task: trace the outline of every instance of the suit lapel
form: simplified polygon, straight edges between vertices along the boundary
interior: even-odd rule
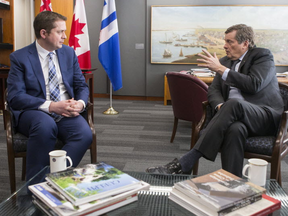
[[[240,73],[243,73],[242,69],[241,71],[242,68],[245,64],[250,55],[251,51],[251,49],[249,50],[248,51],[242,60],[238,69],[239,74]]]
[[[46,94],[46,92],[45,81],[42,69],[39,58],[38,53],[37,51],[35,41],[31,46],[29,50],[29,55],[28,57],[30,61],[32,68],[36,78],[37,78],[39,83],[40,83],[41,88],[44,93],[45,96]]]
[[[61,48],[57,50],[56,51],[57,55],[59,64],[60,70],[62,76],[62,80],[67,91],[70,96],[73,96],[73,93],[71,88],[70,87],[69,83],[67,81],[67,77],[69,77],[69,72],[67,68],[67,64],[65,64],[66,60],[66,57],[64,53],[62,48]]]

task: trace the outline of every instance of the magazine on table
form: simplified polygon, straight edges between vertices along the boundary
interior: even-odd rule
[[[129,175],[121,171],[114,167],[103,162],[95,164],[88,164],[84,166],[71,169],[64,171],[52,173],[47,174],[46,180],[51,184],[64,196],[72,203],[77,206],[94,200],[103,198],[131,190],[137,188],[141,185],[141,181],[140,181]]]
[[[179,182],[174,184],[175,189],[176,189],[198,202],[205,203],[207,207],[214,211],[219,212],[229,212],[245,206],[262,199],[262,194],[266,191],[266,189],[246,181],[222,169],[221,169],[214,172],[198,177]]]
[[[173,188],[169,196],[169,199],[178,204],[189,211],[198,216],[238,216],[242,215],[249,216],[265,216],[272,213],[273,216],[280,215],[281,203],[280,201],[269,196],[265,194],[262,194],[262,198],[258,201],[245,206],[241,208],[237,208],[235,211],[227,212],[220,212],[214,211],[207,207],[206,203],[196,201],[190,197],[183,193]]]
[[[137,201],[137,192],[145,190],[149,190],[150,186],[149,184],[141,181],[141,184],[137,188],[118,194],[104,198],[96,200],[76,206],[69,201],[49,183],[45,182],[29,186],[29,188],[36,198],[34,198],[34,203],[38,206],[44,211],[45,208],[47,212],[50,208],[50,214],[55,213],[62,216],[73,216],[85,214],[89,212],[93,212],[95,214],[100,212],[104,213],[110,211],[114,209],[132,202]]]

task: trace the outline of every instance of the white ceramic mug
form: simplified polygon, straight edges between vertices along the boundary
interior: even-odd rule
[[[65,170],[73,165],[71,158],[68,156],[66,156],[66,154],[67,152],[63,150],[54,150],[49,153],[50,157],[50,172],[56,172]],[[68,160],[70,164],[67,168],[67,160]]]
[[[264,186],[266,183],[266,178],[267,168],[268,162],[264,160],[255,158],[253,158],[248,160],[249,164],[246,164],[243,168],[242,175],[248,178],[248,181],[260,186]],[[248,175],[246,175],[246,172],[248,168]]]

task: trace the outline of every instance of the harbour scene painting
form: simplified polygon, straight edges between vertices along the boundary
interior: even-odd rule
[[[229,27],[233,25],[242,23],[252,27],[255,33],[255,43],[257,47],[262,47],[270,49],[273,54],[276,66],[288,66],[288,6],[280,6],[151,6],[151,63],[160,64],[197,64],[197,54],[202,52],[203,49],[208,50],[211,54],[215,53],[220,58],[225,56],[224,43],[225,30]]]

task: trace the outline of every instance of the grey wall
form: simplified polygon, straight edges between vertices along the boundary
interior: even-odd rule
[[[164,81],[164,74],[168,71],[173,71],[188,70],[196,65],[150,64],[150,11],[151,5],[216,5],[216,0],[115,0],[118,20],[121,56],[122,70],[123,88],[113,93],[113,95],[141,96],[158,97],[163,97]],[[90,38],[91,54],[92,67],[99,68],[94,73],[95,84],[94,93],[109,93],[109,81],[103,68],[98,59],[98,42],[101,23],[103,4],[103,0],[85,0],[86,12]],[[287,5],[287,0],[274,0],[273,3],[269,0],[218,0],[217,5]],[[287,71],[288,67],[277,67],[277,72]],[[135,49],[136,44],[144,44],[144,49]]]

